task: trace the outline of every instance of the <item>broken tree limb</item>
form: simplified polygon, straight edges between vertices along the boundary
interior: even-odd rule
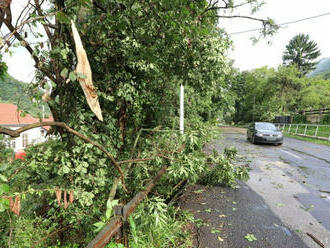
[[[307,235],[313,239],[313,241],[315,241],[320,247],[325,248],[324,244],[319,240],[312,234],[308,233],[306,233]]]
[[[102,112],[99,103],[97,93],[92,81],[92,73],[86,52],[84,48],[80,37],[76,27],[73,21],[71,20],[73,36],[76,48],[76,54],[78,63],[77,64],[76,71],[78,75],[78,79],[86,98],[88,104],[91,109],[95,114],[100,121],[103,121]],[[81,76],[84,75],[84,77]]]
[[[324,190],[319,190],[319,192],[325,193],[329,193],[330,195],[330,191]]]
[[[125,181],[123,172],[119,164],[118,163],[110,153],[101,145],[78,132],[68,126],[63,122],[39,122],[27,125],[26,125],[16,130],[12,130],[7,128],[0,127],[0,134],[3,134],[8,135],[11,137],[19,137],[22,132],[38,127],[47,126],[55,126],[60,127],[66,130],[70,133],[76,136],[77,136],[86,142],[91,144],[106,154],[106,155],[111,161],[118,171],[120,175],[122,184],[123,184],[123,188],[127,191],[127,189],[125,185]]]
[[[114,235],[116,234],[124,222],[135,209],[139,204],[148,194],[157,183],[163,174],[167,172],[168,166],[166,165],[160,170],[158,172],[153,178],[146,186],[144,190],[138,193],[123,207],[121,216],[117,216],[111,219],[109,223],[102,229],[94,239],[90,242],[86,248],[102,248],[106,246]]]

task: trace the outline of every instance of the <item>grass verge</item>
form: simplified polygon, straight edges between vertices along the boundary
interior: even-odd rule
[[[307,141],[318,144],[326,145],[330,146],[330,141],[317,139],[318,138],[313,138],[309,137],[301,136],[285,133],[283,134],[287,137],[294,138],[300,140]]]

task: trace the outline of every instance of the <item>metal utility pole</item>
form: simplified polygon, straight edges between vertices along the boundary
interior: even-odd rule
[[[181,83],[180,88],[180,133],[183,134],[184,132],[184,87]]]

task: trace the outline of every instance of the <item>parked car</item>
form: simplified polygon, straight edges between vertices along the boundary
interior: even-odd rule
[[[271,143],[279,145],[282,145],[283,141],[283,135],[281,131],[272,123],[264,122],[254,122],[249,125],[247,132],[247,140],[254,144],[259,143]]]

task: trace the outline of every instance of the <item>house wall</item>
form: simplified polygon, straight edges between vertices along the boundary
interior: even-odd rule
[[[31,129],[21,133],[20,137],[15,138],[10,140],[9,143],[10,143],[10,147],[16,152],[24,150],[27,146],[44,142],[47,140],[46,137],[47,131],[43,128],[39,127],[37,128]],[[17,127],[8,127],[15,130],[19,128]]]

